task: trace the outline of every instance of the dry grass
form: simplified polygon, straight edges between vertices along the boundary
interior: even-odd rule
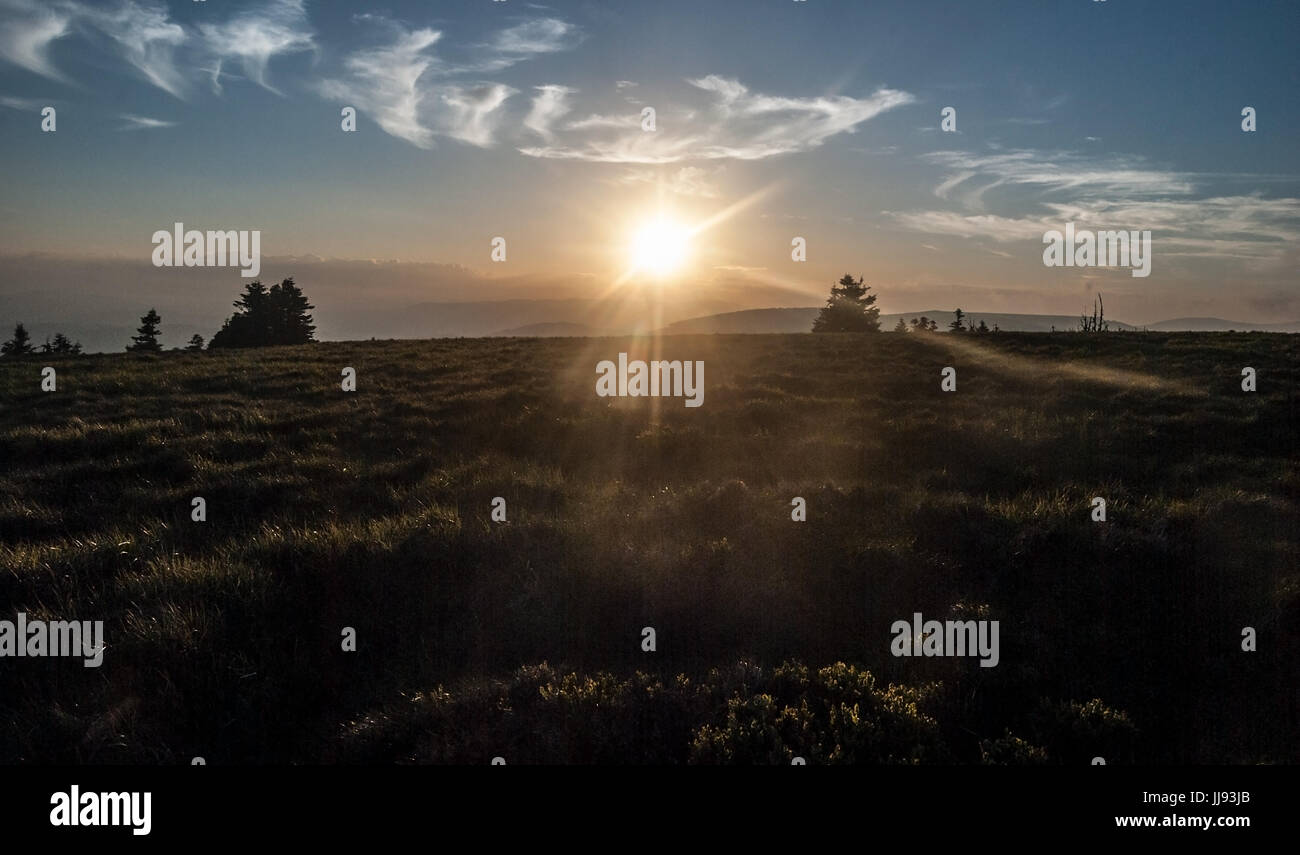
[[[818,756],[848,762],[1080,762],[1108,751],[1142,762],[1300,761],[1294,670],[1300,620],[1297,338],[1263,334],[1002,334],[977,338],[828,335],[336,343],[245,352],[58,358],[59,392],[39,392],[40,358],[0,361],[0,612],[107,621],[105,666],[37,659],[0,660],[0,761],[131,762],[468,761],[546,739],[536,761],[764,762],[814,748],[784,744],[798,731],[858,746]],[[974,606],[1001,620],[1001,665],[889,656],[889,623],[918,611],[937,618]],[[842,695],[773,667],[790,659],[818,669],[839,661],[909,688],[924,708],[854,726],[889,730],[884,748],[830,720]],[[594,364],[619,353],[706,361],[705,404],[596,398]],[[564,717],[532,696],[564,679],[608,683]],[[767,741],[744,748],[732,736],[757,721]],[[606,729],[599,746],[575,737],[595,715]],[[939,393],[942,366],[958,367],[958,392]],[[1257,368],[1260,392],[1240,392],[1240,367]],[[1090,522],[1091,497],[1107,498],[1109,522]],[[1240,651],[1241,627],[1259,630],[1259,652]],[[808,522],[790,522],[791,497],[808,499]],[[208,522],[190,522],[190,497],[207,499]],[[359,652],[340,651],[341,627],[357,628]],[[357,368],[358,392],[339,391],[342,367]],[[509,522],[490,522],[492,497],[507,499]],[[641,627],[657,628],[658,652],[640,651]],[[735,682],[740,659],[761,676]],[[708,688],[678,691],[680,673]],[[664,738],[638,739],[629,721]],[[528,703],[506,704],[512,685]]]

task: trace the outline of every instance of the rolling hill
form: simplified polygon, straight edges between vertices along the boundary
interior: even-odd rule
[[[773,308],[733,312],[690,319],[667,325],[660,331],[669,334],[734,333],[784,333],[809,332],[820,308]],[[1147,330],[1169,332],[1187,331],[1240,332],[1244,331],[1300,333],[1300,321],[1283,323],[1263,324],[1214,318],[1179,318],[1141,325],[1109,320],[1111,330]],[[970,311],[966,316],[977,325],[981,319],[991,328],[995,325],[1002,331],[1034,332],[1067,331],[1077,329],[1080,317],[1073,315],[1043,315]],[[882,329],[891,330],[901,316],[907,321],[924,316],[937,321],[941,329],[946,329],[953,316],[951,310],[932,309],[880,315]]]

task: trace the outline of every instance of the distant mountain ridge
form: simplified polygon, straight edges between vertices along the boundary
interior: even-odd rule
[[[660,330],[666,334],[732,333],[786,333],[809,332],[820,307],[804,308],[800,307],[747,310],[689,319],[667,325]],[[1300,333],[1300,321],[1272,324],[1261,324],[1212,318],[1179,318],[1143,325],[1136,325],[1114,320],[1108,320],[1111,330],[1194,331],[1252,331]],[[996,325],[1000,330],[1043,332],[1076,330],[1079,324],[1079,315],[1042,315],[970,311],[965,313],[968,321],[977,325],[982,319],[991,330]],[[922,311],[882,314],[880,318],[882,330],[893,329],[900,317],[907,321],[924,316],[936,322],[943,331],[954,318],[951,310],[930,309]]]
[[[1300,332],[1300,321],[1271,324],[1259,324],[1236,321],[1231,321],[1210,317],[1180,318],[1162,321],[1153,324],[1145,325],[1147,329],[1161,331],[1258,331],[1291,333]]]
[[[609,334],[585,324],[568,322],[545,322],[531,324],[497,331],[490,334],[489,337],[589,337],[600,336]]]
[[[672,334],[713,333],[780,333],[809,332],[820,308],[770,308],[737,311],[684,320],[669,324],[661,328],[661,332]]]
[[[349,310],[344,318],[325,306],[315,311],[322,340],[419,339],[446,337],[585,337],[618,336],[651,331],[645,324],[631,325],[645,314],[593,300],[575,299],[535,300],[514,299],[497,301],[423,302]],[[8,339],[14,322],[23,320],[36,346],[59,331],[82,343],[87,353],[124,351],[148,303],[127,303],[120,299],[91,294],[73,304],[34,292],[16,295],[0,295],[0,340]],[[774,307],[706,314],[670,323],[656,330],[662,334],[749,334],[810,332],[820,307]],[[1110,320],[1112,330],[1148,329],[1154,331],[1252,331],[1300,333],[1300,322],[1261,324],[1206,317],[1168,319],[1141,326]],[[968,320],[1008,331],[1066,331],[1078,329],[1078,315],[1042,315],[970,311]],[[195,332],[207,339],[221,324],[201,321],[198,314],[160,303],[163,347],[182,347]],[[881,328],[890,331],[901,317],[906,321],[926,315],[944,331],[953,317],[952,310],[932,309],[881,315]]]

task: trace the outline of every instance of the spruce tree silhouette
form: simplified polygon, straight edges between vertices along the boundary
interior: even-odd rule
[[[138,329],[136,335],[132,337],[133,344],[127,347],[128,352],[161,352],[162,347],[158,341],[159,327],[161,317],[153,307],[141,319],[141,325]]]
[[[11,340],[0,345],[0,354],[17,356],[33,353],[33,348],[30,342],[30,335],[20,321],[16,326]]]
[[[836,286],[832,287],[830,297],[813,324],[812,332],[840,332],[879,331],[879,309],[874,306],[876,295],[868,293],[870,287],[864,285],[862,277],[856,280],[849,274],[845,274]]]
[[[55,334],[52,346],[52,352],[58,354],[76,355],[81,353],[82,347],[80,342],[74,342],[64,334],[60,332]]]
[[[291,277],[268,289],[259,280],[245,285],[245,293],[233,304],[238,311],[227,320],[209,343],[208,348],[235,348],[301,344],[315,341],[313,317],[307,312],[314,308]]]

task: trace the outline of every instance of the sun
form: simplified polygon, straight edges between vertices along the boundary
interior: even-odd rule
[[[643,224],[634,231],[629,248],[630,262],[633,271],[660,277],[667,277],[679,271],[689,258],[691,231],[687,228],[668,218],[660,217]]]

